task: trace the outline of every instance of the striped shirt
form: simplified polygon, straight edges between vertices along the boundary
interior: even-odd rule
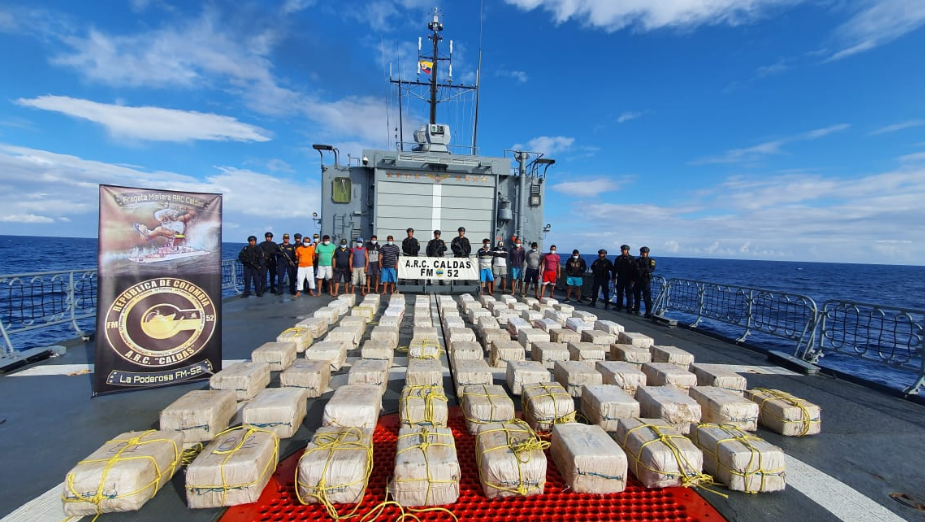
[[[397,245],[390,245],[386,244],[381,247],[380,252],[380,266],[383,268],[396,268],[397,262],[401,251]]]

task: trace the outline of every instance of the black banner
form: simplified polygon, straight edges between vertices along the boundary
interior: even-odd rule
[[[119,187],[101,185],[98,264],[98,291],[94,386],[94,395],[124,390],[163,386],[207,378],[210,374],[221,370],[221,195]]]

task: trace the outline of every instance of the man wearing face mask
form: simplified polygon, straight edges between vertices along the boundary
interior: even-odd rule
[[[380,248],[376,235],[372,235],[370,240],[366,246],[369,261],[367,273],[367,279],[366,292],[370,292],[370,281],[372,281],[372,293],[378,293],[379,291],[380,266],[379,262]]]
[[[345,283],[345,288],[349,290],[350,276],[350,254],[346,238],[342,238],[338,247],[333,254],[333,291],[331,295],[336,298],[339,294],[339,290],[341,282]]]
[[[656,264],[654,259],[649,257],[649,248],[645,246],[640,249],[640,256],[635,259],[635,266],[636,270],[635,277],[634,293],[635,305],[632,310],[636,315],[640,315],[640,306],[642,300],[645,305],[645,318],[653,318],[651,294],[651,276],[655,269]]]
[[[515,236],[514,241],[514,246],[509,253],[509,270],[511,286],[510,294],[513,295],[517,291],[519,285],[521,293],[525,292],[523,286],[522,275],[526,252],[522,245],[522,240]]]
[[[556,283],[561,274],[561,261],[557,251],[556,245],[552,245],[549,252],[543,256],[541,266],[542,264],[543,280],[538,299],[544,297],[546,288],[549,287],[550,291],[550,298],[554,298],[554,292]]]
[[[349,266],[351,273],[351,279],[348,288],[348,293],[355,293],[357,287],[359,287],[363,296],[365,296],[367,283],[366,272],[368,268],[368,251],[364,246],[364,242],[363,238],[358,238],[355,243],[355,247],[350,250],[349,262]]]
[[[523,286],[522,296],[526,296],[532,284],[534,291],[534,295],[538,300],[540,287],[539,274],[542,259],[542,255],[538,250],[538,244],[532,241],[530,250],[525,255],[525,274]]]
[[[503,241],[499,241],[497,245],[493,250],[493,275],[496,280],[500,278],[501,282],[501,286],[500,290],[502,294],[506,292],[507,286],[507,264],[508,252],[504,246]]]
[[[302,240],[302,244],[296,249],[295,255],[298,265],[298,269],[295,283],[296,289],[295,297],[300,297],[302,290],[307,283],[309,290],[309,295],[320,296],[320,288],[316,291],[314,276],[315,248],[307,236]]]
[[[315,249],[317,264],[317,283],[316,287],[319,294],[322,289],[322,282],[327,280],[329,294],[333,296],[333,287],[330,283],[333,276],[333,255],[336,248],[331,243],[329,235],[324,235],[321,244],[317,245]]]
[[[290,295],[295,295],[296,291],[295,279],[297,274],[297,265],[295,257],[295,252],[297,245],[289,243],[289,233],[283,234],[283,242],[278,245],[279,249],[278,270],[278,279],[279,285],[277,295],[283,295],[283,290],[282,286],[284,278],[288,280],[288,283]]]
[[[494,289],[494,278],[492,268],[493,252],[490,247],[490,239],[483,239],[482,248],[477,251],[477,256],[479,268],[480,280],[480,295],[484,295],[486,292],[491,295]]]
[[[613,281],[615,285],[616,298],[615,309],[619,311],[624,309],[624,295],[625,297],[625,310],[630,313],[634,307],[634,290],[635,258],[629,254],[630,250],[630,246],[625,244],[621,246],[621,255],[615,259],[613,269]]]
[[[590,298],[590,305],[594,308],[599,292],[603,292],[604,308],[605,310],[609,309],[610,300],[609,285],[610,276],[613,269],[613,264],[607,258],[607,251],[603,249],[598,251],[598,258],[592,263],[591,268],[593,276],[593,281],[592,292]]]
[[[397,264],[399,256],[401,252],[398,246],[394,244],[393,236],[389,235],[387,238],[387,243],[381,247],[380,253],[381,275],[383,289],[382,291],[383,295],[395,292],[395,284],[397,280]]]
[[[566,262],[567,292],[564,302],[569,303],[572,292],[576,291],[576,302],[581,303],[581,289],[583,282],[583,276],[587,269],[586,262],[581,258],[578,250],[573,250],[571,258]]]
[[[408,257],[417,257],[421,248],[418,239],[414,237],[415,230],[409,227],[406,231],[407,237],[401,242],[401,251],[403,256]],[[420,281],[415,281],[419,284],[423,283]]]

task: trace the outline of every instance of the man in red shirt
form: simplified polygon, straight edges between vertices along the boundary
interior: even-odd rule
[[[554,298],[554,291],[556,282],[559,277],[561,270],[561,261],[556,252],[556,245],[551,245],[549,253],[543,256],[541,263],[543,274],[542,278],[543,282],[540,291],[539,298],[545,297],[545,290],[548,285],[550,289],[550,298]]]

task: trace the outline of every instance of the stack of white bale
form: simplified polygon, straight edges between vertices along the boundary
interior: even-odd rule
[[[615,439],[625,452],[629,461],[629,469],[646,488],[657,488],[696,485],[706,478],[703,474],[703,453],[692,442],[675,428],[662,419],[637,418],[619,419]]]
[[[728,425],[700,424],[692,432],[690,436],[693,442],[703,453],[704,469],[731,490],[752,493],[784,490],[786,485],[786,476],[785,453],[780,448],[760,438]]]
[[[399,432],[396,451],[394,472],[389,486],[391,494],[400,505],[409,507],[445,505],[455,503],[459,497],[461,472],[452,431],[446,427],[430,428],[415,426],[417,427],[402,427]]]
[[[615,361],[621,361],[630,363],[640,368],[642,364],[651,362],[651,354],[647,347],[639,347],[628,344],[612,344],[610,348],[611,359]]]
[[[269,388],[262,391],[242,409],[243,424],[270,431],[280,438],[289,438],[294,436],[306,416],[307,406],[307,391],[301,388],[287,387],[283,388]]]
[[[605,384],[603,385],[588,385],[584,387],[581,397],[581,412],[591,423],[599,426],[607,432],[616,432],[619,419],[640,417],[640,404],[621,387]]]
[[[365,429],[334,426],[318,428],[298,463],[296,480],[297,494],[301,501],[308,504],[325,502],[333,504],[358,504],[363,498],[373,466],[373,429]]]
[[[448,420],[448,400],[442,386],[436,385],[406,385],[402,391],[399,403],[399,415],[402,426],[415,427],[446,427]]]
[[[160,431],[174,431],[182,433],[184,446],[199,442],[206,442],[212,440],[216,434],[228,428],[230,420],[234,417],[237,407],[235,392],[230,390],[192,390],[181,397],[160,412]]]
[[[550,373],[541,362],[533,361],[508,361],[506,369],[506,380],[508,387],[513,395],[521,395],[522,391],[524,385],[538,383],[547,382],[551,380]]]
[[[476,434],[485,425],[502,422],[509,422],[515,418],[515,405],[502,386],[489,384],[465,386],[462,396],[461,408],[463,412],[468,430],[470,434]]]
[[[582,362],[576,361],[556,361],[554,368],[554,376],[556,381],[573,397],[581,397],[583,386],[604,384],[603,383],[601,374],[592,367]]]
[[[349,384],[338,387],[329,401],[325,405],[322,421],[322,426],[351,427],[374,429],[377,423],[381,408],[380,386],[368,384]]]
[[[553,425],[563,423],[574,422],[575,418],[574,402],[571,395],[557,382],[547,382],[523,386],[522,394],[522,402],[524,418],[532,429],[543,432],[551,431]]]
[[[328,388],[331,378],[331,369],[330,364],[326,361],[321,361],[302,359],[298,359],[291,367],[280,374],[280,385],[284,387],[293,387],[305,390],[307,398],[313,398],[320,397]]]
[[[381,396],[386,392],[388,385],[388,381],[390,361],[378,359],[361,359],[354,362],[348,373],[348,384],[372,384],[378,386]]]
[[[250,358],[256,363],[262,362],[269,364],[270,371],[282,371],[290,367],[297,357],[297,347],[295,342],[267,342],[262,345],[253,351]]]
[[[696,401],[674,386],[647,386],[638,387],[636,398],[639,402],[642,417],[663,419],[684,434],[689,433],[691,424],[700,423],[702,415],[702,408]]]
[[[278,342],[291,342],[295,343],[297,353],[303,353],[312,343],[314,338],[311,327],[305,326],[294,326],[296,327],[289,328],[280,333],[275,340]]]
[[[553,342],[541,342],[534,343],[531,352],[531,358],[535,361],[542,362],[547,369],[553,369],[556,361],[566,361],[570,360],[570,354],[566,344]]]
[[[632,397],[634,397],[638,387],[647,385],[647,379],[645,374],[634,365],[630,363],[619,361],[597,361],[595,367],[602,375],[604,384],[619,386]]]
[[[821,410],[819,406],[780,390],[760,388],[746,390],[746,398],[755,402],[759,405],[760,411],[759,421],[761,425],[777,433],[787,436],[801,436],[817,434],[821,431]]]
[[[236,399],[242,401],[251,399],[271,382],[270,365],[265,362],[241,362],[233,364],[213,375],[210,379],[210,387],[214,390],[232,390]]]
[[[694,363],[694,358],[693,354],[679,348],[672,346],[664,346],[654,345],[649,348],[652,358],[652,362],[657,363],[668,363],[673,364],[685,370],[689,369],[690,365]]]
[[[555,425],[552,431],[550,453],[566,484],[576,493],[605,494],[622,492],[626,488],[628,465],[627,457],[624,452],[614,440],[599,426],[572,423]]]
[[[746,431],[756,431],[759,414],[758,404],[743,397],[734,391],[707,386],[696,386],[689,389],[689,396],[701,406],[702,412],[701,422],[731,425]]]
[[[670,363],[644,363],[641,368],[647,379],[647,384],[651,386],[659,386],[672,385],[678,388],[685,393],[692,387],[697,385],[697,377],[688,371]]]
[[[196,458],[186,469],[186,489],[188,506],[195,509],[202,508],[216,508],[256,502],[269,481],[277,466],[279,439],[273,431],[249,426],[242,426],[219,434]]]
[[[305,352],[304,357],[307,360],[322,361],[329,363],[331,371],[338,371],[346,361],[346,356],[347,348],[351,344],[348,342],[326,340],[314,344]]]
[[[533,430],[521,422],[488,424],[482,427],[476,438],[476,457],[480,480],[484,493],[489,499],[516,496],[531,496],[543,493],[546,481],[547,461],[540,442]]]

